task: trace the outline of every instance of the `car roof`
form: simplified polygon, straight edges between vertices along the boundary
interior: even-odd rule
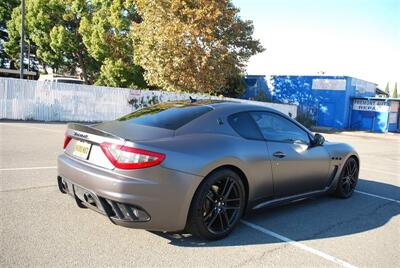
[[[301,128],[311,135],[313,135],[311,131],[302,125],[292,118],[281,112],[273,108],[262,105],[258,105],[254,103],[250,103],[246,101],[236,100],[229,99],[231,100],[202,100],[196,101],[194,105],[205,105],[213,107],[214,111],[218,113],[220,112],[226,114],[231,114],[243,112],[254,111],[261,111],[272,112],[280,115],[292,121]]]
[[[260,105],[239,100],[199,100],[195,102],[193,102],[193,105],[204,105],[209,106],[216,110],[230,110],[240,112],[238,111],[256,110],[260,110],[278,112],[280,112],[275,109],[271,108],[264,105]]]
[[[230,114],[248,111],[265,111],[277,113],[287,117],[285,114],[273,108],[269,107],[265,105],[259,105],[248,102],[244,100],[239,100],[231,99],[227,100],[219,99],[202,99],[196,100],[191,98],[190,100],[177,100],[159,104],[164,106],[168,104],[171,108],[175,106],[182,106],[186,107],[195,106],[206,106],[212,108],[214,113],[223,114]]]
[[[195,106],[207,106],[211,107],[216,110],[225,109],[231,109],[249,110],[260,109],[265,110],[276,111],[275,109],[267,107],[263,105],[259,105],[242,101],[240,100],[232,100],[210,99],[200,99],[198,100],[185,100],[173,101],[173,103],[180,104],[188,106],[192,105]]]

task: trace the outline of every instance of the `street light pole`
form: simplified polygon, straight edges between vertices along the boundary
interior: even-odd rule
[[[21,31],[20,50],[20,79],[23,79],[24,77],[24,33],[25,15],[25,0],[22,0],[21,3]]]
[[[30,50],[31,48],[30,41],[28,38],[28,54],[27,55],[28,59],[28,63],[27,70],[29,73],[30,69],[30,53],[31,55]]]

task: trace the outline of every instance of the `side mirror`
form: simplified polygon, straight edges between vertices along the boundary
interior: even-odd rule
[[[323,137],[321,134],[317,133],[314,135],[314,137],[312,145],[315,146],[319,146],[323,145],[323,144],[325,141],[324,135]]]

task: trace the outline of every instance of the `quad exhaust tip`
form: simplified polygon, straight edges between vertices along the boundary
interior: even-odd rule
[[[137,222],[143,222],[150,221],[151,218],[149,214],[143,209],[134,205],[123,203],[118,202],[98,196],[96,194],[86,190],[78,197],[75,193],[74,186],[70,183],[69,183],[60,176],[58,176],[57,179],[60,192],[64,194],[68,194],[69,193],[74,195],[78,206],[82,208],[88,207],[84,204],[87,204],[94,209],[108,216],[112,222],[115,220]],[[70,189],[69,184],[72,188]]]
[[[93,205],[97,207],[97,204],[94,198],[90,192],[86,192],[85,194],[84,192],[84,198],[85,202],[90,203],[88,204]]]
[[[61,193],[65,194],[69,193],[67,192],[69,191],[67,182],[62,179],[63,178],[59,176],[57,177],[58,185],[59,189]]]

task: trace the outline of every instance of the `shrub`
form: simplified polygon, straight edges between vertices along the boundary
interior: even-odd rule
[[[316,122],[309,114],[299,113],[295,119],[295,120],[302,124],[304,126],[308,128],[315,126]]]

